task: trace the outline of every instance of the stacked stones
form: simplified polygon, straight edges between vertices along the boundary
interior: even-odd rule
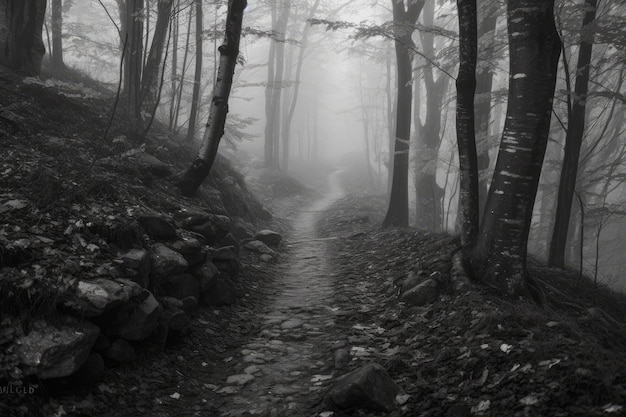
[[[208,213],[181,212],[170,219],[153,215],[144,215],[137,218],[137,224],[147,237],[144,245],[119,253],[109,276],[80,281],[73,289],[74,294],[65,294],[60,308],[65,314],[51,326],[45,319],[39,319],[30,332],[17,340],[16,347],[25,375],[35,375],[43,379],[63,377],[73,375],[82,381],[93,382],[99,380],[104,369],[104,358],[119,362],[130,362],[136,358],[132,343],[152,337],[163,346],[171,331],[183,332],[190,324],[189,313],[202,306],[222,306],[234,303],[236,298],[244,295],[239,276],[240,268],[239,253],[241,241],[250,246],[249,250],[259,253],[259,261],[270,261],[277,253],[265,244],[276,246],[280,241],[280,235],[270,231],[261,231],[254,237],[251,225],[239,220],[234,224],[229,217]]]

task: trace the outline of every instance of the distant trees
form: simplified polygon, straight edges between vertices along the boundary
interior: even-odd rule
[[[47,1],[43,0],[0,0],[0,64],[29,76],[36,76],[40,74],[42,60],[45,53],[45,49],[42,38],[42,33]]]

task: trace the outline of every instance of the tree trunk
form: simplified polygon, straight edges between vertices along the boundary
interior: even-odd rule
[[[172,54],[172,60],[170,76],[170,86],[171,92],[169,114],[169,130],[173,130],[174,126],[174,120],[175,108],[177,93],[177,82],[178,60],[178,55],[179,21],[179,13],[178,0],[175,7],[174,20],[172,28],[173,33],[172,35],[173,39]]]
[[[486,201],[489,184],[489,178],[488,173],[490,164],[489,147],[489,126],[491,118],[491,94],[493,83],[493,74],[491,68],[485,64],[481,68],[476,75],[475,118],[476,135],[478,158],[479,186],[479,218],[482,218],[483,209]],[[491,42],[495,34],[499,5],[494,1],[492,5],[481,1],[481,6],[478,12],[480,17],[478,28],[478,35],[479,41],[487,42]],[[484,48],[480,47],[477,58],[482,63],[493,62],[492,48]]]
[[[28,76],[39,76],[41,69],[41,63],[45,50],[42,35],[47,0],[5,0],[0,12],[0,64]]]
[[[276,43],[274,39],[270,39],[268,62],[268,71],[267,84],[265,90],[265,110],[266,122],[264,134],[265,134],[265,145],[264,149],[265,163],[265,167],[276,167],[277,163],[274,159],[274,149],[277,145],[276,133],[274,129],[275,125],[273,121],[275,117],[274,110],[272,103],[274,94],[273,90],[276,88],[275,83],[275,70],[276,48]],[[271,11],[271,19],[272,29],[276,27],[276,21],[277,9],[276,0],[272,0],[270,5]]]
[[[62,26],[63,26],[62,4],[62,0],[51,0],[51,22],[52,44],[52,48],[51,59],[52,67],[55,72],[62,71],[65,67],[63,60]]]
[[[214,87],[213,96],[209,112],[209,116],[201,147],[196,159],[184,175],[178,186],[182,194],[186,196],[193,196],[209,174],[217,154],[219,143],[223,135],[228,108],[228,101],[230,93],[239,50],[243,13],[247,5],[247,0],[229,0],[224,43],[219,47],[220,59],[217,79]]]
[[[526,267],[527,245],[533,206],[548,138],[560,45],[559,37],[555,27],[553,9],[555,0],[509,0],[507,8],[510,60],[510,71],[508,105],[505,125],[491,186],[488,195],[485,212],[471,256],[472,274],[502,292],[514,296],[528,294],[529,279]]]
[[[129,121],[137,132],[142,130],[141,103],[141,90],[143,43],[143,22],[142,18],[144,6],[143,0],[127,0],[125,13],[126,21],[125,25],[126,31],[122,38],[127,39],[126,46],[124,73],[124,93],[127,99]]]
[[[477,13],[476,0],[457,0],[459,18],[459,53],[460,59],[458,76],[456,81],[457,93],[456,120],[457,143],[459,156],[460,190],[460,207],[461,243],[465,248],[474,242],[478,228],[479,216],[478,171],[478,165],[476,149],[474,103],[476,84],[477,38]]]
[[[585,130],[586,106],[593,41],[593,30],[590,25],[595,21],[598,0],[585,0],[586,12],[583,19],[581,36],[582,40],[579,52],[576,74],[575,88],[573,94],[572,112],[566,134],[563,165],[560,178],[554,229],[552,236],[548,261],[549,265],[564,268],[568,229],[570,220],[573,196],[575,191],[580,152]]]
[[[394,152],[394,162],[392,184],[387,212],[382,223],[382,227],[408,227],[408,186],[409,152],[411,123],[412,91],[412,51],[414,44],[412,38],[413,28],[424,5],[424,0],[410,1],[406,9],[403,1],[392,0],[394,23],[394,40],[397,64],[397,86],[398,90],[396,112],[396,130]]]
[[[203,54],[203,45],[202,41],[203,23],[202,0],[195,0],[196,8],[196,55],[194,83],[191,107],[188,129],[186,138],[187,142],[192,142],[194,138],[196,129],[196,123],[200,98],[200,93],[202,69],[203,64],[202,60]]]
[[[159,0],[157,6],[158,14],[151,46],[146,61],[143,71],[141,93],[142,105],[147,106],[151,108],[155,102],[157,86],[159,81],[159,70],[163,64],[163,55],[164,47],[172,10],[172,0]]]

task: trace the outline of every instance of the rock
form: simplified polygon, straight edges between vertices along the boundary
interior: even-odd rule
[[[439,295],[439,290],[437,282],[432,279],[428,279],[403,293],[401,296],[401,300],[409,304],[416,306],[422,306],[435,301]]]
[[[160,323],[165,326],[170,330],[179,331],[183,331],[187,329],[190,325],[190,321],[189,317],[183,310],[169,306],[166,306],[163,311],[160,318]]]
[[[122,275],[131,279],[136,282],[144,288],[149,288],[150,283],[149,280],[151,264],[149,255],[147,251],[143,249],[130,249],[130,250],[119,255],[121,263],[120,269],[122,273]]]
[[[220,242],[221,246],[232,246],[234,249],[235,253],[239,254],[240,246],[239,240],[231,233],[228,233]]]
[[[471,409],[467,404],[463,403],[458,403],[451,405],[446,414],[446,417],[468,417],[472,416]]]
[[[237,280],[239,273],[240,269],[240,265],[239,261],[235,259],[235,260],[224,261],[218,260],[213,261],[215,265],[223,276],[229,277],[234,280]]]
[[[129,302],[124,308],[118,311],[110,329],[111,333],[128,340],[135,341],[144,340],[156,329],[158,322],[158,318],[162,308],[153,295],[148,292],[148,297],[140,303]]]
[[[334,353],[334,365],[335,369],[340,370],[346,369],[348,365],[351,360],[351,357],[349,351],[345,349],[337,349]]]
[[[399,389],[384,367],[376,363],[370,363],[358,369],[343,376],[335,382],[326,395],[326,401],[341,409],[363,408],[380,411],[391,412],[395,407],[395,397],[399,394]]]
[[[183,238],[167,244],[169,248],[181,254],[187,262],[189,267],[195,266],[204,262],[207,254],[204,250],[203,245],[198,239],[191,237],[183,237]]]
[[[254,235],[252,231],[255,227],[238,216],[237,218],[232,219],[234,220],[230,230],[234,237],[240,241],[248,239],[252,239]]]
[[[163,244],[158,243],[154,245],[154,251],[152,255],[152,266],[151,277],[153,281],[153,285],[160,282],[164,278],[174,275],[178,275],[184,272],[188,267],[188,263],[181,254],[169,248]]]
[[[57,378],[70,375],[77,371],[85,362],[91,351],[100,331],[98,327],[87,321],[69,316],[61,317],[60,323],[50,324],[44,319],[38,319],[31,324],[32,328],[29,333],[18,338],[16,342],[16,353],[23,367],[25,375],[35,375],[41,379]]]
[[[137,357],[134,349],[126,340],[122,339],[118,339],[113,342],[111,346],[102,353],[106,358],[111,359],[117,362],[122,363],[127,363],[135,361]]]
[[[219,270],[211,260],[206,260],[202,265],[191,270],[191,274],[198,279],[200,286],[200,291],[203,292],[208,290],[216,284],[219,273]]]
[[[257,232],[253,239],[263,242],[265,245],[274,247],[278,246],[282,239],[281,235],[279,233],[269,230],[262,230]]]
[[[417,274],[412,271],[408,273],[407,278],[403,280],[401,287],[401,293],[404,293],[410,289],[416,286],[427,279],[427,273],[424,271],[418,271]]]
[[[236,291],[233,283],[228,279],[219,278],[212,288],[206,291],[201,294],[201,303],[208,306],[221,306],[233,304],[236,299]]]
[[[186,213],[186,216],[178,222],[181,228],[186,229],[201,234],[206,239],[209,244],[213,244],[224,238],[229,231],[231,225],[231,221],[229,217],[222,215],[218,215],[206,213]]]
[[[268,247],[267,245],[262,242],[258,240],[252,240],[244,245],[244,248],[250,251],[269,255],[273,257],[277,256],[277,252],[276,252]]]
[[[211,249],[210,252],[214,261],[216,260],[221,261],[225,261],[238,260],[238,254],[234,246],[226,246],[215,249]]]
[[[94,344],[93,349],[97,351],[102,351],[108,348],[111,344],[111,343],[110,339],[100,332]]]
[[[246,373],[242,374],[238,374],[229,376],[226,381],[226,384],[231,385],[244,385],[253,381],[256,378],[251,374]]]
[[[199,305],[199,294],[198,297],[189,296],[182,299],[181,298],[182,306],[182,310],[186,312],[190,312],[195,311],[198,309]]]
[[[98,353],[91,353],[87,358],[84,364],[73,374],[71,378],[74,383],[84,386],[92,386],[102,381],[105,369],[105,365],[102,356]]]
[[[77,284],[74,296],[63,304],[84,317],[90,317],[99,316],[115,307],[128,301],[132,298],[139,296],[144,290],[140,285],[132,281],[124,279],[119,279],[111,280],[104,278],[97,278],[90,281],[81,281]]]
[[[198,300],[200,295],[200,285],[198,279],[189,274],[182,274],[172,277],[171,277],[164,281],[161,286],[162,292],[167,296],[173,297],[181,300],[187,297],[192,297]]]
[[[262,262],[269,263],[273,261],[274,259],[275,258],[270,255],[266,254],[262,254],[259,256],[259,260]]]
[[[147,235],[154,239],[165,240],[172,240],[177,238],[177,234],[173,225],[167,220],[160,216],[144,215],[137,218]]]

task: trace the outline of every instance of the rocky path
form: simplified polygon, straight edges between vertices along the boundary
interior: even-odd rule
[[[340,170],[329,175],[329,192],[308,209],[303,211],[296,217],[289,247],[288,262],[283,276],[277,279],[275,296],[270,299],[262,316],[263,330],[242,347],[237,356],[226,359],[236,364],[231,368],[239,372],[227,378],[226,385],[219,392],[230,397],[229,404],[221,412],[221,416],[267,415],[272,416],[296,415],[301,416],[311,415],[313,406],[331,378],[332,361],[327,352],[332,349],[335,317],[342,312],[333,304],[333,284],[332,275],[326,263],[327,241],[316,236],[316,223],[319,214],[344,194],[339,183]]]

